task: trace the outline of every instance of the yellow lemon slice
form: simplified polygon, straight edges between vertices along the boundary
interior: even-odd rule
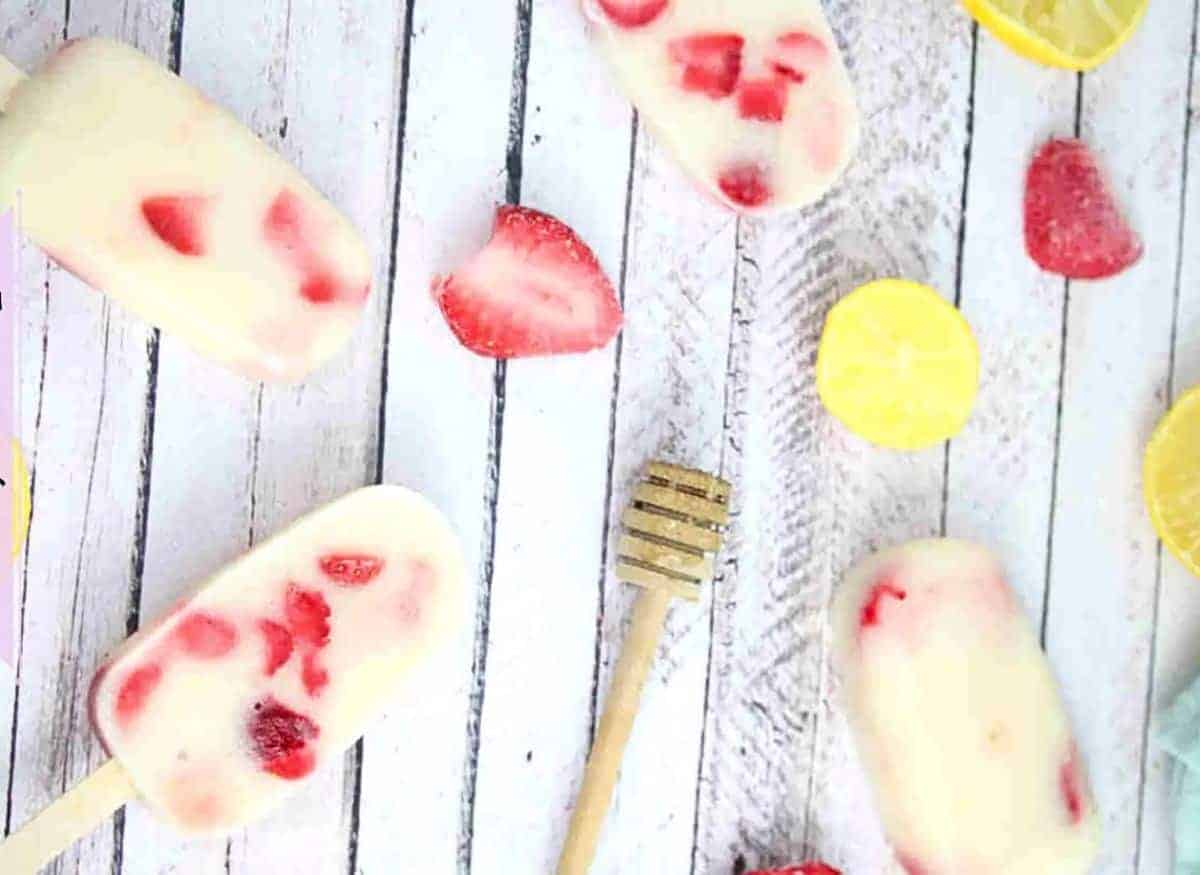
[[[15,438],[12,442],[13,451],[12,480],[11,484],[13,505],[12,526],[12,557],[17,557],[23,547],[29,528],[31,513],[31,494],[30,481],[19,442]]]
[[[912,450],[928,447],[956,435],[964,427],[972,411],[979,385],[979,351],[970,327],[961,314],[929,287],[905,280],[885,279],[861,287],[839,302],[830,312],[820,346],[817,364],[818,394],[829,411],[855,433],[874,443],[888,448]]]
[[[1147,506],[1154,526],[1167,548],[1194,574],[1200,577],[1200,386],[1182,397],[1157,428],[1147,448],[1144,466],[1144,487]]]
[[[1138,27],[1147,9],[1149,0],[963,0],[964,5],[976,20],[1017,53],[1047,65],[1076,70],[1090,70],[1110,58]]]

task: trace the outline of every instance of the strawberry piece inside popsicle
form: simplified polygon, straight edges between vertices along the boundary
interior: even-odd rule
[[[669,0],[599,0],[599,6],[608,17],[616,24],[623,28],[632,29],[642,27],[654,21],[665,11],[669,4]]]
[[[212,614],[197,612],[186,616],[174,630],[173,635],[185,653],[199,659],[218,659],[228,654],[237,645],[238,633],[233,624]]]
[[[255,705],[247,728],[253,750],[265,771],[287,780],[296,780],[309,774],[315,766],[315,754],[307,743],[319,737],[319,727],[309,718],[287,707],[273,698]]]
[[[157,196],[145,199],[141,206],[142,215],[149,226],[160,239],[178,253],[188,256],[203,256],[206,252],[204,228],[209,199],[197,196]]]
[[[307,644],[320,647],[328,643],[330,635],[330,622],[331,610],[323,595],[318,592],[304,589],[296,584],[290,584],[286,596],[285,613],[289,627],[294,637]]]
[[[263,235],[282,259],[302,274],[299,289],[300,296],[312,304],[330,304],[344,301],[357,304],[364,300],[370,289],[347,289],[329,267],[316,242],[320,234],[306,214],[303,201],[293,192],[283,189],[270,206],[263,221]]]
[[[374,556],[354,554],[331,554],[322,557],[319,561],[320,568],[326,577],[337,584],[350,587],[364,586],[376,578],[382,570],[384,565],[383,560]]]
[[[115,710],[118,721],[123,725],[127,725],[141,712],[150,696],[161,681],[163,673],[161,666],[157,664],[149,664],[132,671],[122,683],[117,694]]]
[[[777,38],[768,57],[768,65],[775,73],[797,83],[804,83],[810,72],[829,60],[829,51],[824,42],[807,32],[789,32]]]
[[[735,164],[721,173],[718,180],[719,189],[734,203],[740,206],[752,208],[765,205],[771,198],[771,189],[768,183],[766,170],[759,164]]]
[[[786,81],[777,77],[743,82],[738,91],[738,105],[739,115],[744,119],[775,123],[783,122],[787,104],[788,86]]]
[[[874,587],[863,605],[860,620],[861,627],[866,628],[879,625],[881,621],[881,614],[885,600],[904,601],[907,597],[907,592],[896,584],[890,578],[886,578]]]
[[[266,647],[266,657],[264,671],[268,677],[272,676],[284,665],[289,661],[294,649],[294,644],[291,632],[281,624],[269,619],[264,619],[259,621],[258,627],[263,636]]]
[[[328,671],[319,663],[318,651],[314,650],[308,652],[304,655],[302,667],[302,681],[306,690],[311,697],[318,697],[328,685],[330,680]]]
[[[1072,824],[1077,824],[1082,821],[1084,812],[1084,795],[1083,780],[1080,773],[1078,752],[1076,746],[1072,744],[1067,758],[1060,768],[1059,778],[1061,794]]]
[[[741,74],[744,37],[733,33],[704,33],[690,36],[672,41],[668,47],[670,57],[679,69],[681,87],[686,91],[701,93],[717,100],[733,94]]]

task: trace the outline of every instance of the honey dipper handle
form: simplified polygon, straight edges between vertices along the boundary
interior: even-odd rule
[[[91,832],[117,809],[137,795],[125,771],[116,760],[110,760],[39,814],[23,827],[0,844],[0,871],[6,875],[35,875],[74,843]]]
[[[0,53],[0,111],[3,111],[9,96],[16,86],[26,78],[25,73]]]
[[[631,627],[616,670],[592,749],[556,875],[586,875],[593,861],[618,778],[622,759],[637,713],[644,685],[654,661],[672,596],[663,590],[647,589],[642,591],[634,608]]]

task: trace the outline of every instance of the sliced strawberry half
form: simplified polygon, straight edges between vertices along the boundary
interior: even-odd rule
[[[601,9],[617,26],[629,29],[642,27],[649,24],[655,20],[665,11],[669,4],[669,0],[597,0]]]
[[[1045,144],[1035,156],[1027,174],[1024,210],[1026,248],[1031,258],[1046,271],[1075,279],[1101,279],[1117,275],[1138,261],[1144,252],[1142,241],[1124,219],[1092,153],[1085,144],[1077,140],[1055,139]]]
[[[770,870],[760,870],[746,875],[841,875],[840,871],[820,862],[810,862],[788,867]]]
[[[452,330],[462,344],[479,355],[501,359],[582,352],[602,347],[616,335],[622,324],[622,311],[613,288],[591,249],[568,226],[552,216],[520,206],[502,206],[498,211],[492,238],[484,249],[451,275],[434,279],[432,290]]]
[[[715,99],[727,97],[734,93],[740,77],[742,68],[742,57],[745,41],[741,35],[730,33],[702,33],[674,40],[668,46],[670,58],[680,69],[680,84],[685,91],[701,93]]]

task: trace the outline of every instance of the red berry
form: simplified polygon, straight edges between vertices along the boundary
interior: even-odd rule
[[[320,273],[315,273],[306,278],[301,286],[301,296],[312,303],[317,304],[331,303],[337,299],[339,288],[336,280],[326,274]]]
[[[272,620],[264,619],[259,621],[258,627],[264,638],[266,646],[266,660],[264,668],[265,673],[268,677],[274,675],[278,669],[287,663],[293,653],[294,645],[292,635],[286,627]]]
[[[841,872],[823,863],[815,862],[811,863],[805,863],[793,866],[770,870],[760,870],[746,875],[841,875]]]
[[[214,615],[196,611],[182,619],[171,634],[188,655],[201,659],[218,659],[227,655],[237,644],[238,632],[232,623]]]
[[[202,256],[206,251],[204,228],[208,202],[207,198],[196,196],[158,196],[145,199],[140,206],[143,216],[149,226],[159,238],[178,253],[188,256]]]
[[[328,643],[331,631],[329,621],[331,610],[324,596],[319,592],[304,589],[296,584],[289,584],[286,596],[285,609],[286,620],[293,636],[303,642],[316,647],[323,647]]]
[[[775,123],[783,122],[787,103],[787,82],[777,78],[743,82],[738,91],[738,105],[739,115],[744,119]]]
[[[311,719],[292,710],[272,698],[255,705],[247,729],[253,751],[264,770],[282,778],[294,780],[305,776],[315,769],[316,757],[307,744],[319,736],[319,728]]]
[[[503,206],[498,211],[493,235],[486,248],[450,276],[433,280],[433,292],[453,333],[465,347],[480,355],[502,359],[589,351],[606,345],[615,335],[622,324],[622,312],[612,284],[605,275],[594,253],[570,228],[552,216],[519,206]]]
[[[742,164],[730,167],[721,174],[718,180],[719,188],[731,201],[740,206],[750,208],[761,207],[771,199],[771,191],[766,179],[766,171],[758,164]]]
[[[681,68],[681,86],[686,91],[702,93],[714,99],[724,98],[732,94],[736,87],[741,73],[744,38],[738,34],[724,33],[705,33],[673,40],[668,47],[670,57],[675,64]]]
[[[309,695],[315,698],[321,694],[329,682],[329,675],[327,670],[319,664],[317,651],[310,651],[304,655],[302,671],[302,682]]]
[[[631,29],[645,26],[659,17],[668,6],[668,0],[599,0],[600,7],[613,22],[622,27]]]
[[[380,558],[368,555],[330,554],[319,559],[319,565],[325,576],[334,582],[343,586],[354,587],[366,585],[376,578],[384,567],[384,561]]]
[[[825,63],[829,57],[829,49],[822,40],[806,32],[790,32],[777,38],[768,57],[768,67],[779,75],[798,83],[804,83],[810,72]]]
[[[1059,774],[1060,791],[1072,825],[1077,825],[1082,821],[1084,812],[1084,790],[1077,748],[1072,743],[1067,758],[1060,767]]]
[[[117,719],[122,724],[127,724],[140,713],[149,697],[161,681],[163,673],[161,666],[153,663],[134,670],[123,681],[117,694],[115,708]]]
[[[865,628],[879,625],[881,621],[880,616],[884,600],[890,598],[899,601],[904,601],[907,597],[907,592],[893,582],[891,578],[887,578],[874,586],[863,605],[860,616],[860,627]]]
[[[1076,140],[1051,140],[1038,151],[1028,171],[1025,196],[1025,241],[1029,256],[1045,270],[1074,279],[1102,279],[1118,274],[1142,258],[1143,245],[1138,235],[1130,228],[1121,214],[1093,156],[1086,145]]]

